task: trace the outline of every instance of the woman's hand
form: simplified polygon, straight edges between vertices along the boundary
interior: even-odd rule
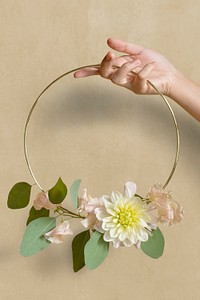
[[[137,94],[155,94],[155,90],[148,84],[147,80],[151,81],[162,93],[168,96],[171,96],[177,84],[177,80],[180,72],[162,55],[150,49],[146,49],[142,46],[110,38],[107,42],[110,47],[115,50],[127,54],[125,55],[116,57],[113,52],[109,52],[102,61],[100,67],[91,68],[87,68],[77,71],[74,75],[76,78],[85,77],[93,75],[99,75],[104,78],[109,79],[115,84],[126,88]]]
[[[152,82],[162,93],[171,98],[176,102],[195,118],[200,122],[200,85],[186,77],[179,71],[162,55],[150,49],[146,49],[142,46],[110,38],[107,42],[111,48],[117,51],[125,53],[125,55],[116,57],[113,52],[109,52],[101,62],[100,67],[86,68],[80,70],[74,73],[75,78],[85,77],[93,75],[99,75],[107,79],[109,79],[115,84],[126,88],[137,94],[155,94],[155,90],[148,84],[148,80]]]

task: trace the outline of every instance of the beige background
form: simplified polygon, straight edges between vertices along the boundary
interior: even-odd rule
[[[200,239],[199,214],[200,176],[199,167],[200,131],[199,124],[180,108],[171,101],[179,122],[181,134],[181,156],[177,170],[168,188],[172,191],[173,197],[185,207],[185,217],[183,222],[173,228],[161,227],[165,235],[166,243],[164,257],[155,261],[145,256],[134,248],[128,249],[111,250],[108,258],[97,270],[89,271],[85,268],[76,275],[72,270],[70,236],[62,246],[52,246],[32,258],[22,258],[19,253],[20,242],[25,226],[28,209],[16,211],[7,209],[6,203],[9,190],[17,181],[32,181],[23,158],[23,129],[26,117],[34,100],[42,89],[57,76],[75,67],[87,64],[98,63],[108,50],[106,39],[111,36],[141,44],[164,54],[183,72],[196,81],[200,81],[199,63],[200,59],[200,1],[134,0],[100,0],[0,0],[0,49],[1,53],[0,68],[1,99],[0,104],[0,134],[1,142],[0,153],[1,165],[0,180],[1,184],[0,203],[1,212],[0,275],[0,295],[1,300],[26,299],[51,299],[108,300],[131,299],[199,299],[200,295],[199,289],[200,273],[199,267]],[[136,96],[99,78],[76,80],[72,76],[62,80],[47,93],[36,110],[30,126],[28,143],[30,151],[30,158],[39,181],[46,189],[51,188],[60,175],[69,186],[76,178],[82,178],[82,188],[87,187],[91,195],[109,194],[113,189],[122,190],[125,180],[134,180],[138,186],[138,192],[145,195],[151,185],[158,181],[164,182],[170,170],[175,150],[175,137],[169,114],[159,97]],[[72,222],[76,230],[80,230],[80,226]],[[33,194],[38,191],[35,186]]]

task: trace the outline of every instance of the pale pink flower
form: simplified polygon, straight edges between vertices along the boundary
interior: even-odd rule
[[[101,207],[103,204],[100,198],[93,198],[87,194],[87,190],[85,189],[84,188],[83,195],[83,196],[78,198],[78,205],[79,205],[78,209],[78,213],[85,218],[82,222],[81,220],[82,225],[86,228],[95,229],[99,231],[100,223],[96,217],[95,210],[97,207]]]
[[[147,196],[149,202],[148,206],[149,205],[150,209],[157,209],[158,217],[158,222],[163,223],[168,225],[172,225],[177,223],[181,221],[183,217],[183,213],[184,213],[182,206],[180,206],[178,202],[172,199],[171,195],[167,192],[163,190],[162,186],[159,185],[159,184],[155,184],[157,185],[152,186]]]
[[[65,222],[62,222],[52,230],[48,232],[44,235],[46,239],[52,243],[54,243],[58,244],[63,242],[65,234],[66,235],[72,235],[73,233],[71,229],[69,227],[69,222],[67,221],[63,221]]]
[[[50,202],[49,197],[48,199],[48,194],[43,192],[40,192],[36,197],[35,201],[34,199],[34,203],[33,205],[36,210],[40,210],[41,208],[45,208],[49,210],[55,210],[57,207],[57,205]]]
[[[184,213],[183,209],[179,204],[178,202],[171,199],[165,206],[161,205],[159,206],[158,204],[157,208],[159,217],[158,220],[159,221],[168,225],[172,225],[177,223],[181,221],[183,217],[183,213]]]
[[[162,186],[158,184],[156,184],[152,186],[149,191],[148,196],[147,196],[152,203],[153,204],[155,204],[157,201],[165,203],[167,201],[168,195],[169,193],[163,190]]]

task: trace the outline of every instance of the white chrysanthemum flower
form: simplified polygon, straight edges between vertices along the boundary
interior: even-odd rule
[[[128,247],[134,244],[139,247],[141,242],[147,241],[150,233],[152,229],[156,229],[156,225],[152,224],[152,217],[148,211],[148,207],[145,202],[140,199],[141,198],[135,196],[136,191],[136,187],[135,183],[131,182],[127,182],[125,185],[124,195],[118,192],[112,192],[111,197],[105,196],[101,197],[104,204],[104,208],[96,208],[95,212],[97,217],[102,223],[102,228],[104,232],[104,240],[108,242],[112,242],[114,247],[117,248],[124,245],[124,246]]]

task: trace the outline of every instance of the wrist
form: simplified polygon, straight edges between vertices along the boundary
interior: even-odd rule
[[[199,121],[200,121],[200,85],[190,79],[186,77],[180,72],[178,71],[176,74],[173,85],[172,84],[168,94],[165,94],[172,99],[179,105],[195,118]]]
[[[188,80],[180,71],[176,70],[171,78],[170,82],[169,83],[169,88],[167,89],[166,96],[176,101],[177,102],[181,95],[183,93],[187,86],[187,80]]]

